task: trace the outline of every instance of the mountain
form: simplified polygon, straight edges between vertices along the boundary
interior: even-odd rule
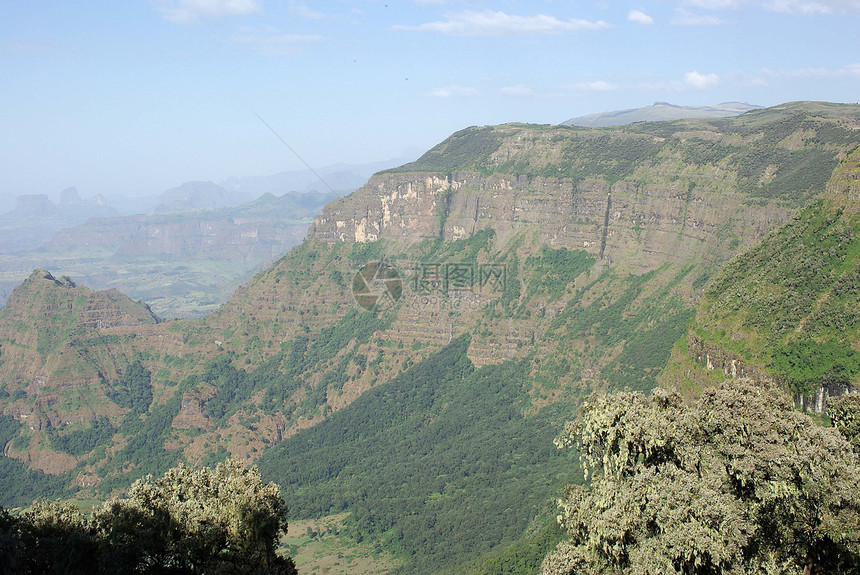
[[[789,222],[767,237],[753,249],[734,259],[708,286],[682,344],[677,347],[664,376],[668,384],[694,392],[726,377],[751,377],[776,381],[793,392],[797,405],[811,411],[823,412],[828,398],[860,388],[860,202],[860,152],[859,148],[846,157],[833,172],[825,192],[800,210]]]
[[[50,285],[65,297],[42,298],[31,281],[18,288],[0,314],[0,381],[9,397],[1,400],[7,446],[1,469],[12,469],[15,462],[63,461],[63,465],[29,465],[52,473],[27,480],[44,494],[100,498],[148,473],[158,474],[179,461],[206,465],[229,455],[258,463],[265,478],[283,486],[293,517],[332,525],[354,546],[366,545],[394,559],[400,573],[461,572],[468,562],[518,541],[538,539],[555,515],[552,503],[562,485],[578,481],[575,454],[556,451],[551,442],[582,399],[596,389],[652,389],[694,316],[704,287],[731,258],[762,241],[835,181],[834,169],[860,145],[860,106],[798,102],[728,118],[683,120],[598,129],[512,124],[469,128],[456,133],[414,162],[378,174],[354,194],[332,200],[315,219],[306,240],[238,290],[228,302],[203,319],[64,331],[63,346],[45,347],[21,337],[27,314],[57,314],[76,326],[71,286]],[[36,430],[20,423],[37,419],[45,423]],[[48,400],[62,388],[62,402]]]
[[[308,170],[287,171],[265,176],[251,176],[227,178],[220,185],[233,192],[257,196],[268,193],[278,195],[290,189],[303,192],[322,191],[336,191],[341,195],[345,195],[363,186],[373,174],[411,160],[402,158],[356,165],[340,164],[320,168],[315,172]]]
[[[587,127],[600,127],[619,126],[639,122],[673,121],[682,119],[731,117],[762,108],[759,106],[736,102],[727,102],[712,106],[684,106],[674,105],[667,102],[655,102],[652,106],[606,112],[571,118],[560,125]]]
[[[184,183],[178,187],[167,190],[158,196],[158,205],[154,211],[159,212],[173,212],[206,208],[224,207],[238,204],[251,199],[242,194],[230,191],[210,181],[195,181]]]
[[[90,217],[108,216],[116,214],[116,210],[104,204],[103,198],[97,196],[88,200],[82,200],[75,188],[68,188],[61,193],[60,203],[56,204],[45,194],[20,195],[16,197],[14,210],[0,215],[0,255],[13,255],[23,253],[42,243],[50,238],[52,234],[64,227],[75,225],[85,222]]]
[[[277,197],[269,193],[239,206],[189,210],[156,214],[94,218],[80,225],[59,230],[36,250],[0,258],[0,304],[4,303],[7,294],[25,278],[34,267],[49,267],[57,273],[72,276],[97,289],[117,288],[134,298],[146,300],[163,317],[200,317],[223,303],[240,284],[302,241],[314,216],[334,195],[330,193],[306,193],[290,192]]]

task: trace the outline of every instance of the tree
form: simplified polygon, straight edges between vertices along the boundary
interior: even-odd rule
[[[860,456],[860,393],[849,393],[834,399],[830,400],[827,411],[833,425],[844,436],[850,441],[855,452]]]
[[[34,503],[32,509],[23,514],[18,524],[21,547],[19,573],[32,573],[65,575],[72,574],[88,574],[93,572],[93,559],[98,557],[98,543],[94,535],[94,531],[76,505],[61,501],[41,500]]]
[[[213,469],[207,468],[196,470],[180,464],[155,480],[151,475],[135,482],[130,489],[128,498],[110,500],[92,516],[94,525],[110,550],[103,568],[107,573],[112,565],[133,565],[146,572],[243,573],[296,573],[292,561],[276,555],[279,534],[287,528],[285,504],[275,483],[263,485],[257,468],[246,468],[234,460],[228,460]]]
[[[559,501],[559,519],[570,537],[544,560],[543,575],[606,573],[621,574],[823,573],[860,573],[860,465],[847,440],[834,429],[818,426],[806,415],[795,411],[783,391],[746,380],[732,380],[704,394],[692,405],[685,404],[679,395],[658,389],[649,397],[628,391],[600,397],[584,404],[578,421],[568,424],[556,444],[579,447],[584,470],[591,479],[588,485],[567,487]]]
[[[182,465],[171,469],[158,479],[149,476],[134,483],[127,498],[110,500],[88,517],[83,516],[74,504],[58,501],[40,501],[18,518],[0,507],[0,573],[29,574],[119,574],[132,573],[157,574],[237,574],[296,575],[293,560],[276,555],[279,534],[286,530],[286,507],[276,484],[263,485],[256,468],[246,468],[234,460],[229,460],[213,468],[193,469]]]

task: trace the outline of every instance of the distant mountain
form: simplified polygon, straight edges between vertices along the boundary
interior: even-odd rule
[[[157,212],[151,215],[143,214],[93,218],[82,224],[58,230],[51,239],[36,248],[0,258],[0,306],[4,303],[14,287],[23,281],[34,267],[50,267],[60,273],[73,276],[97,289],[117,288],[137,299],[151,303],[156,311],[166,317],[203,315],[224,301],[239,284],[303,240],[312,219],[336,194],[290,192],[278,197],[269,193],[243,205],[191,210],[193,205],[202,208],[225,200],[224,189],[210,183],[180,186],[190,193],[184,198],[178,192],[172,196],[175,207],[186,206],[186,211]],[[66,193],[67,202],[75,202],[71,193]],[[34,201],[32,207],[36,209],[45,202]]]
[[[105,204],[104,200],[100,195],[89,199],[82,199],[76,188],[68,188],[61,193],[60,203],[56,204],[45,194],[18,195],[15,199],[15,208],[11,211],[0,215],[0,254],[18,254],[34,248],[46,241],[57,231],[65,227],[78,225],[93,217],[103,217],[116,215],[117,211]]]
[[[253,199],[240,192],[228,190],[210,181],[191,181],[166,191],[158,197],[159,204],[154,211],[161,212],[174,212],[178,211],[221,207],[235,205]]]
[[[670,121],[682,119],[732,117],[752,110],[761,109],[762,107],[745,103],[733,102],[722,103],[714,106],[679,106],[664,102],[658,102],[647,107],[606,112],[577,117],[564,121],[561,125],[588,127],[601,127],[618,126],[641,122]]]
[[[374,173],[400,165],[416,158],[410,157],[355,165],[338,164],[318,169],[315,173],[309,170],[288,171],[265,176],[232,177],[222,181],[221,186],[231,191],[256,197],[266,193],[277,195],[290,191],[308,192],[313,191],[329,192],[333,190],[340,195],[346,195],[363,186]]]

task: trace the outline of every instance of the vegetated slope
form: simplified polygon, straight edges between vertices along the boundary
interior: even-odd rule
[[[292,494],[291,510],[302,517],[351,511],[348,528],[357,538],[380,538],[409,561],[402,572],[437,572],[456,566],[501,544],[517,539],[533,517],[550,512],[547,503],[574,466],[575,457],[555,449],[551,443],[561,421],[558,409],[544,409],[533,417],[525,416],[530,408],[529,360],[514,360],[476,370],[465,354],[470,341],[465,334],[387,383],[372,390],[324,422],[283,441],[264,454],[259,463],[264,475],[283,481],[282,487]]]
[[[524,532],[559,483],[553,457],[531,463],[522,456],[552,438],[555,410],[571,412],[581,396],[602,387],[651,388],[693,313],[698,293],[717,267],[789,219],[794,209],[824,188],[836,163],[860,143],[857,106],[797,103],[729,119],[685,121],[596,130],[518,125],[466,129],[454,135],[413,164],[378,175],[352,196],[332,201],[317,218],[307,240],[236,293],[227,304],[201,322],[168,322],[137,332],[126,355],[104,379],[102,399],[82,408],[40,404],[39,385],[17,402],[19,416],[41,409],[52,422],[74,414],[79,427],[20,431],[34,453],[79,452],[69,473],[84,494],[99,496],[147,472],[157,472],[174,462],[211,463],[227,455],[262,462],[268,478],[287,486],[302,513],[352,510],[355,528],[409,558],[404,570],[424,571],[447,545],[458,550],[452,563],[494,548]],[[356,305],[352,290],[362,288],[355,271],[382,260],[402,277],[399,299],[387,310],[373,314]],[[466,504],[473,522],[496,526],[482,539],[447,528]],[[94,342],[87,356],[69,360],[68,370],[89,369],[107,359]],[[363,461],[352,453],[370,449],[359,436],[346,442],[352,432],[379,438],[373,460]],[[465,451],[467,444],[492,445],[487,429],[502,439],[499,450]],[[372,419],[384,404],[405,418],[389,423]],[[520,510],[481,499],[489,487],[503,502],[528,501]],[[74,441],[73,434],[93,429],[107,437],[99,442]],[[0,363],[0,383],[25,360]],[[0,342],[15,340],[17,326],[0,326]],[[412,481],[419,487],[415,498],[393,488]],[[46,385],[63,385],[63,374],[49,374]],[[497,380],[520,383],[494,391]],[[401,475],[412,467],[425,470],[413,477]],[[532,483],[524,478],[531,472],[545,479]],[[437,490],[450,482],[457,493]],[[431,538],[417,538],[423,524]],[[292,466],[317,470],[306,476]],[[433,378],[418,375],[434,366]]]
[[[827,396],[840,394],[860,383],[860,208],[860,152],[859,148],[841,162],[831,177],[826,192],[803,208],[784,226],[757,245],[731,261],[707,288],[684,342],[675,352],[665,378],[676,385],[695,388],[726,376],[751,376],[773,378],[787,385],[801,406],[823,412]]]

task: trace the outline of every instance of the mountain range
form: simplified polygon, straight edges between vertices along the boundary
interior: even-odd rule
[[[725,118],[699,118],[602,128],[516,124],[467,128],[446,139],[416,161],[378,173],[352,195],[331,200],[315,218],[305,241],[238,289],[225,304],[202,319],[161,322],[146,306],[115,291],[93,291],[45,270],[34,271],[0,311],[0,430],[6,443],[0,465],[3,505],[20,504],[38,495],[100,499],[148,473],[157,474],[178,462],[213,464],[228,455],[259,466],[264,478],[280,483],[294,519],[330,524],[331,534],[370,554],[379,570],[403,573],[476,572],[514,556],[535,555],[555,542],[553,500],[563,485],[582,480],[574,452],[556,450],[552,441],[583,399],[595,391],[624,388],[649,391],[660,381],[693,395],[714,381],[742,373],[777,379],[807,408],[825,393],[840,393],[858,384],[856,321],[856,214],[860,105],[796,102]],[[815,342],[832,361],[819,374],[796,373],[791,360],[809,355]]]

